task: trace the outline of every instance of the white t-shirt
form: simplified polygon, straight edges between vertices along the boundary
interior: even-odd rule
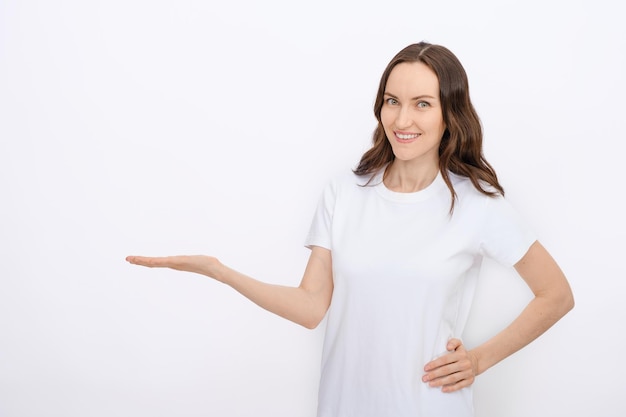
[[[471,387],[452,393],[442,393],[440,388],[431,388],[421,381],[424,364],[444,353],[447,341],[462,334],[470,308],[482,257],[489,256],[506,265],[513,265],[520,260],[536,238],[504,197],[492,198],[478,192],[467,178],[450,174],[457,197],[453,214],[449,214],[451,195],[440,173],[428,188],[414,193],[394,193],[383,185],[381,171],[368,186],[361,186],[369,179],[350,174],[332,180],[324,191],[305,242],[306,246],[319,246],[332,250],[334,290],[327,317],[318,404],[318,417],[473,417]]]

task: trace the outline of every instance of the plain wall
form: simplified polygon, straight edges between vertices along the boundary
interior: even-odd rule
[[[276,284],[298,285],[309,253],[302,245],[322,188],[334,174],[353,168],[368,145],[375,125],[372,106],[380,74],[389,60],[403,46],[422,40],[446,45],[459,57],[469,74],[472,98],[485,128],[485,155],[496,169],[510,199],[530,223],[570,279],[578,306],[540,339],[479,377],[475,384],[477,417],[626,416],[624,372],[626,269],[623,262],[626,235],[623,175],[626,53],[626,31],[615,1],[316,1],[68,1],[0,0],[0,417],[171,416],[314,417],[324,324],[312,332],[264,311],[229,288],[205,277],[168,270],[151,270],[126,264],[125,255],[213,254],[240,271]],[[487,262],[464,340],[474,347],[505,326],[530,299],[530,291],[514,272]]]

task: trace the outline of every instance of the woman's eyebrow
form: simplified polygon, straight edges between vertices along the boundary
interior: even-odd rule
[[[424,94],[411,98],[411,102],[412,101],[418,100],[426,98],[431,99],[436,99],[436,97],[427,94]],[[398,97],[395,95],[391,93],[387,92],[385,92],[384,95],[397,99]]]

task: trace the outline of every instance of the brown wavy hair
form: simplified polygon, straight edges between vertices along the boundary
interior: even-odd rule
[[[439,149],[439,167],[441,174],[451,193],[451,203],[450,212],[453,212],[456,194],[449,176],[449,172],[469,178],[476,189],[487,196],[504,195],[504,190],[498,181],[495,171],[484,157],[482,147],[483,136],[481,122],[470,100],[468,79],[465,70],[456,56],[444,46],[421,42],[404,48],[390,61],[381,78],[374,106],[374,113],[378,123],[373,135],[373,146],[364,153],[354,173],[358,175],[374,174],[394,159],[393,151],[384,130],[381,120],[381,111],[384,101],[384,93],[390,73],[397,64],[420,62],[428,66],[436,75],[439,81],[440,97],[444,122],[446,126]]]

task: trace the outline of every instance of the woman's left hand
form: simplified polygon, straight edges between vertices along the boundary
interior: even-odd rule
[[[475,355],[464,347],[461,340],[453,338],[448,341],[447,347],[448,353],[432,361],[425,365],[424,369],[426,373],[422,378],[423,382],[427,383],[432,387],[442,387],[442,391],[447,393],[456,391],[471,385],[477,375],[478,364]]]

